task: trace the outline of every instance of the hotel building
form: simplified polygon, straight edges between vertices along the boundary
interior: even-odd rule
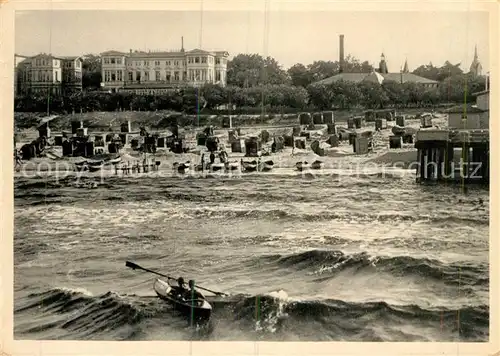
[[[43,53],[32,57],[28,57],[15,55],[16,60],[15,77],[15,93],[19,95],[41,94],[45,94],[49,93],[55,95],[65,94],[76,91],[82,91],[82,61],[80,57],[59,57]]]
[[[138,94],[154,94],[168,91],[185,85],[192,86],[198,86],[208,83],[218,84],[222,86],[226,86],[228,51],[208,51],[197,49],[185,51],[183,47],[180,51],[131,51],[127,52],[111,51],[101,53],[102,82],[101,86],[103,90],[114,92],[134,92]]]

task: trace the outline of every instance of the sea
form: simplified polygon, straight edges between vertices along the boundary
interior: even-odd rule
[[[49,175],[15,178],[14,295],[14,339],[75,340],[349,341],[444,341],[483,342],[489,340],[489,195],[488,188],[416,184],[414,170],[374,169],[363,173],[341,170],[320,174],[276,169],[270,172],[233,175],[184,176],[147,173],[124,176],[93,174],[56,177]],[[214,309],[210,321],[201,325],[188,320],[155,295],[153,285],[157,275],[125,267],[126,260],[175,278],[194,279],[197,285],[229,294],[225,297],[204,293]]]

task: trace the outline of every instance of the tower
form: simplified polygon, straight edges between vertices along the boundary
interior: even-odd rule
[[[342,33],[339,37],[339,66],[340,70],[339,71],[340,73],[344,72],[344,36]]]
[[[379,65],[379,73],[384,74],[388,73],[387,63],[386,62],[384,53],[381,54],[381,59]]]
[[[477,45],[475,46],[474,57],[470,67],[470,73],[474,75],[474,76],[478,76],[482,75],[482,66],[479,61],[478,58],[477,49]]]
[[[407,60],[406,58],[403,69],[402,70],[403,73],[409,73],[409,69],[408,67]]]

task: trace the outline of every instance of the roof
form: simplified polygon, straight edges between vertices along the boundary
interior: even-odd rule
[[[403,83],[408,82],[412,82],[422,84],[438,84],[438,82],[433,80],[416,75],[412,73],[385,73],[381,74],[385,79],[394,81],[401,82],[401,76],[402,78]]]
[[[390,80],[398,82],[401,82],[401,75],[403,79],[403,83],[408,82],[412,82],[422,84],[437,84],[439,82],[422,77],[421,77],[412,73],[384,73],[373,72],[369,73],[340,73],[331,77],[321,80],[315,83],[316,84],[327,85],[341,80],[359,83],[363,81],[377,82],[381,85],[384,80]]]
[[[59,60],[63,59],[63,58],[59,56],[55,56],[51,54],[42,53],[37,55],[36,55],[30,58],[46,57],[50,58],[59,59]]]
[[[479,108],[474,104],[470,103],[469,103],[465,105],[457,105],[450,108],[444,111],[446,113],[482,113],[487,111]]]
[[[385,78],[379,73],[374,71],[373,72],[367,75],[363,80],[364,81],[377,83],[381,85]]]
[[[110,50],[108,51],[103,52],[102,51],[101,56],[114,55],[125,55],[128,53],[113,50]]]
[[[61,58],[64,60],[72,60],[81,59],[81,57],[79,56],[62,56]]]
[[[186,51],[175,50],[173,51],[137,51],[123,52],[112,50],[101,53],[101,56],[122,56],[138,58],[153,58],[176,57],[183,57],[187,54],[208,54],[216,56],[229,56],[229,53],[226,51],[210,51],[199,49],[192,49],[194,50]]]
[[[183,57],[185,56],[185,52],[175,51],[165,51],[151,52],[139,51],[135,51],[130,53],[126,56],[133,58],[131,57],[138,58],[155,58],[174,57]]]
[[[339,74],[326,78],[315,83],[316,84],[326,85],[343,80],[344,81],[348,81],[357,83],[362,82],[365,78],[365,77],[369,75],[368,73],[339,73]]]

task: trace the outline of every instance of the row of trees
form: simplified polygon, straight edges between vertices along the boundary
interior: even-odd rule
[[[98,91],[86,91],[64,96],[29,96],[16,98],[15,111],[44,112],[49,105],[51,112],[109,111],[124,110],[172,110],[193,113],[199,112],[209,114],[220,112],[221,106],[231,107],[234,113],[248,113],[297,111],[309,109],[317,110],[364,108],[370,109],[392,107],[402,108],[413,107],[430,107],[445,103],[473,101],[472,94],[485,88],[485,77],[477,77],[467,74],[457,74],[448,78],[437,88],[426,88],[413,83],[401,83],[393,81],[385,81],[381,84],[366,81],[359,83],[340,81],[325,85],[296,86],[289,84],[257,84],[243,87],[232,85],[223,88],[217,85],[208,84],[198,89],[190,87],[159,95],[138,95],[131,93],[105,93]]]

